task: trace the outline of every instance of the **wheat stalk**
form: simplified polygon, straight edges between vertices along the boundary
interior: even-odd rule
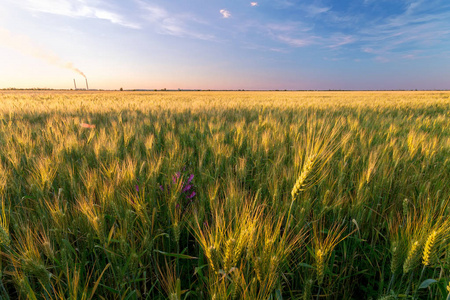
[[[325,255],[324,251],[320,248],[318,249],[317,249],[315,253],[316,263],[317,280],[319,285],[321,285],[323,281],[324,277],[325,259]]]
[[[304,285],[303,295],[302,299],[305,300],[310,300],[312,296],[311,292],[312,284],[313,286],[313,281],[312,279],[308,279]]]
[[[218,274],[219,272],[219,264],[220,258],[218,253],[215,247],[214,246],[210,246],[207,251],[206,254],[207,257],[209,261],[209,264],[214,273]]]
[[[236,245],[234,253],[235,260],[238,261],[240,258],[242,254],[243,248],[244,250],[245,245],[248,241],[248,230],[247,228],[240,232]]]
[[[262,276],[263,272],[262,267],[262,262],[261,257],[256,257],[254,264],[255,272],[257,276],[258,281],[261,282],[262,282]]]
[[[435,229],[428,237],[427,239],[424,247],[422,259],[423,263],[424,266],[428,266],[430,263],[430,257],[432,253],[433,248],[435,244],[437,233],[437,232]]]
[[[394,274],[396,274],[398,269],[401,264],[400,257],[400,250],[397,245],[394,245],[393,249],[392,247],[392,253],[391,268],[391,272]]]
[[[310,155],[309,155],[302,168],[302,170],[291,192],[292,200],[295,200],[300,192],[305,190],[306,186],[306,182],[313,169],[314,165],[316,161],[316,154],[312,154]]]
[[[326,265],[331,253],[338,244],[348,236],[342,236],[346,229],[346,227],[336,223],[328,230],[327,236],[323,239],[323,233],[322,223],[320,223],[320,230],[317,224],[314,224],[313,228],[314,234],[313,240],[314,256],[316,268],[316,273],[319,286],[323,283]]]
[[[224,270],[227,274],[230,269],[231,265],[231,264],[233,260],[233,251],[235,247],[236,243],[236,241],[234,238],[230,238],[227,242],[226,245],[224,261]]]
[[[412,270],[415,266],[415,264],[420,255],[420,245],[419,241],[415,241],[412,245],[409,251],[406,259],[403,266],[403,271],[405,274]]]
[[[9,221],[6,215],[6,209],[3,197],[2,198],[2,203],[1,208],[2,212],[0,216],[0,251],[2,247],[8,247],[10,246],[10,242],[9,225]]]

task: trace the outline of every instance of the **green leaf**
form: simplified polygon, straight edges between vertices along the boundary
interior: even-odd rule
[[[134,290],[129,294],[128,295],[124,300],[126,300],[137,299],[137,295],[136,290]]]
[[[99,283],[99,287],[100,286],[104,288],[110,292],[116,294],[120,294],[120,291],[112,288],[101,283]]]
[[[63,244],[67,247],[67,249],[71,251],[75,256],[77,256],[77,252],[76,251],[73,247],[68,240],[64,239],[62,239]]]
[[[154,250],[154,252],[156,252],[166,256],[179,258],[182,259],[196,259],[198,258],[182,254],[173,253],[169,253],[157,250]]]
[[[184,297],[184,299],[188,299],[188,297],[192,295],[194,298],[194,299],[198,299],[199,297],[196,295],[198,294],[193,291],[188,291]]]
[[[419,289],[422,289],[427,288],[432,284],[437,282],[437,280],[433,279],[428,279],[424,281],[420,284]]]
[[[92,299],[99,284],[101,279],[103,276],[105,272],[111,264],[109,262],[103,270],[96,282],[94,283],[94,287],[92,289],[91,293],[92,293],[89,299],[90,300]]]
[[[201,275],[202,277],[202,269],[208,266],[207,264],[197,267],[195,267],[194,271],[194,275],[198,274],[197,273]]]
[[[445,299],[447,299],[447,295],[448,293],[446,289],[447,284],[447,280],[445,278],[441,278],[438,285],[437,285],[442,297],[440,298]]]
[[[275,293],[276,297],[277,300],[283,300],[282,294],[280,290],[278,288]]]
[[[296,265],[303,267],[314,269],[315,268],[311,265],[304,263],[299,263]]]

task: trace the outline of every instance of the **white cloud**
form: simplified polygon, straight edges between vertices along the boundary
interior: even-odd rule
[[[412,49],[431,49],[435,45],[444,43],[449,40],[450,34],[450,30],[448,27],[448,20],[450,17],[450,12],[445,10],[437,11],[434,13],[428,12],[428,6],[421,1],[413,1],[402,14],[385,18],[376,23],[370,24],[358,32],[358,40],[362,42],[362,51],[369,54],[377,55],[376,60],[381,61],[392,58],[411,58],[408,55]]]
[[[296,21],[285,21],[272,23],[253,21],[249,21],[239,28],[244,32],[264,36],[267,44],[267,38],[269,38],[276,42],[280,42],[291,47],[305,47],[320,42],[320,38],[311,32],[313,28],[302,22]],[[280,52],[279,47],[269,47],[266,45],[260,49]],[[286,51],[283,47],[280,51]]]
[[[279,40],[291,46],[298,47],[304,47],[310,45],[314,43],[312,38],[294,38],[289,36],[281,35],[277,37]]]
[[[220,12],[222,14],[223,18],[229,18],[231,17],[231,13],[227,10],[225,9],[221,9]]]
[[[293,7],[294,5],[295,7],[295,3],[291,1],[287,0],[274,0],[275,6],[280,9],[284,9]]]
[[[337,34],[333,36],[329,39],[330,46],[329,44],[328,47],[329,48],[333,48],[331,49],[337,48],[344,45],[349,44],[356,42],[356,38],[354,36],[348,35]]]
[[[373,59],[376,59],[374,60],[382,63],[386,63],[389,62],[389,59],[385,57],[381,56],[377,56]]]
[[[272,39],[283,43],[288,45],[292,47],[303,47],[308,46],[313,44],[317,44],[320,38],[316,36],[311,32],[312,28],[301,22],[295,21],[285,21],[283,22],[262,24],[258,23],[253,26],[259,31],[260,31],[271,37]]]
[[[139,2],[142,8],[145,12],[145,19],[152,23],[157,33],[164,34],[181,37],[186,37],[204,40],[210,40],[214,39],[214,36],[208,34],[204,34],[196,31],[197,30],[190,29],[187,23],[196,19],[192,16],[188,15],[183,15],[171,14],[166,10],[159,6],[147,4],[143,2]]]
[[[310,30],[313,28],[309,27],[308,27],[304,24],[300,22],[293,22],[287,21],[289,22],[274,23],[270,23],[263,26],[263,28],[269,31],[270,32],[282,32],[286,33],[286,32],[294,34],[294,33],[311,31]]]
[[[327,12],[331,10],[331,7],[326,7],[313,5],[303,6],[303,10],[305,10],[309,15],[314,16]]]
[[[135,23],[126,21],[120,14],[98,7],[88,4],[80,0],[73,1],[65,0],[26,0],[20,4],[26,9],[33,11],[65,16],[75,18],[94,18],[108,21],[115,24],[134,29],[139,29],[141,26]]]
[[[406,54],[402,56],[402,58],[412,60],[417,58],[416,55],[412,54]]]
[[[257,6],[258,6],[258,2],[251,2],[250,4],[252,7]]]

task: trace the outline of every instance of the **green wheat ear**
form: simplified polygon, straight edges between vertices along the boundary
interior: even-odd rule
[[[305,300],[310,300],[312,296],[311,291],[312,286],[314,281],[312,280],[314,279],[307,279],[304,285],[303,295],[302,299]]]
[[[316,264],[317,280],[319,285],[321,285],[323,281],[324,277],[325,259],[325,254],[320,247],[319,249],[317,249],[315,254],[316,260]]]
[[[233,238],[231,238],[227,241],[226,245],[224,261],[224,270],[226,273],[230,270],[231,264],[233,260],[233,255],[236,242],[237,241]]]
[[[2,199],[1,208],[2,209],[2,213],[0,216],[0,250],[4,247],[9,247],[11,242],[10,237],[9,228],[9,224],[8,220],[6,216],[6,209],[3,197]]]
[[[406,259],[403,266],[403,271],[405,274],[412,270],[414,268],[418,258],[420,257],[420,245],[419,241],[415,241],[411,246]]]
[[[402,264],[400,256],[400,252],[401,252],[396,242],[395,244],[392,248],[392,253],[391,268],[391,272],[394,274],[396,274]]]
[[[0,249],[3,247],[9,247],[10,245],[10,237],[9,232],[7,228],[3,222],[3,220],[0,221],[2,221],[0,225]]]

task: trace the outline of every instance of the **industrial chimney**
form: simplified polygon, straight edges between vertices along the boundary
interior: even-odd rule
[[[73,78],[75,90],[77,90],[75,78],[74,80]]]
[[[86,80],[86,90],[89,90],[87,78],[85,78]]]

